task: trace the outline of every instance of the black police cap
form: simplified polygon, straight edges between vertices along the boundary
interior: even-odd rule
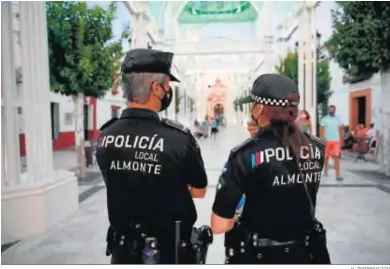
[[[297,94],[299,97],[299,92],[297,84],[291,79],[285,76],[277,74],[263,74],[257,78],[253,84],[252,90],[250,95],[239,100],[241,104],[254,102],[265,105],[274,106],[280,106],[284,107],[291,106],[298,106],[300,101],[292,101],[287,99],[286,97],[291,94]]]
[[[173,53],[156,50],[140,48],[128,51],[122,65],[121,69],[122,73],[159,73],[166,74],[170,77],[172,81],[180,82],[175,76],[171,74],[171,70],[173,57]]]

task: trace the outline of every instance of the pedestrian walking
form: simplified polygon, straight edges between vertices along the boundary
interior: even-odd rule
[[[344,137],[344,130],[343,125],[340,119],[336,114],[336,108],[333,104],[328,107],[328,115],[322,118],[320,125],[320,137],[326,144],[325,153],[324,176],[328,176],[329,159],[333,158],[334,162],[335,174],[336,180],[340,181],[343,179],[340,173],[340,164],[341,148],[343,147]]]

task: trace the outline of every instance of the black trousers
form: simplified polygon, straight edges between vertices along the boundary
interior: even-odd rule
[[[258,247],[248,247],[243,254],[238,250],[233,257],[227,257],[225,264],[313,264],[312,259],[310,254],[303,244],[297,244],[295,245],[280,246]]]
[[[130,252],[128,248],[124,247],[116,246],[112,248],[112,253],[111,264],[143,264],[142,255],[142,250],[137,251],[136,253]],[[175,258],[174,243],[167,243],[159,250],[161,251],[160,256],[160,260],[159,264],[175,264]],[[179,254],[179,264],[195,264],[195,253],[190,246],[186,246],[181,248]]]

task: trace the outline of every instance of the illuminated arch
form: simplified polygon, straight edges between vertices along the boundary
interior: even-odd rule
[[[173,10],[173,15],[175,19],[175,21],[177,21],[182,11],[189,1],[164,1],[163,5],[162,6],[162,12],[163,16],[162,21],[163,23],[165,20],[165,14],[167,14],[167,9],[171,9],[172,12]],[[260,11],[263,4],[263,2],[261,1],[249,1],[251,5],[255,10],[258,16],[260,16]]]

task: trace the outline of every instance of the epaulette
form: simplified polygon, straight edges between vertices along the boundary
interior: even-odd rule
[[[232,149],[231,151],[231,155],[235,154],[236,153],[240,150],[244,148],[246,146],[253,141],[253,137],[250,137],[240,144]]]
[[[184,125],[178,122],[170,120],[170,119],[163,118],[161,121],[166,125],[173,128],[178,130],[188,135],[192,135],[190,129],[188,128]]]
[[[325,142],[321,139],[318,137],[305,132],[304,133],[310,140],[319,144],[320,144],[320,145],[325,147]]]
[[[105,123],[100,127],[99,131],[101,131],[110,126],[119,119],[116,117],[115,117],[111,119]]]

